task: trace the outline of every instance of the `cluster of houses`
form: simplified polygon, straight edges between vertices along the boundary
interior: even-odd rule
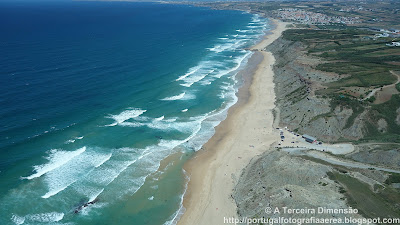
[[[353,17],[333,16],[329,16],[321,13],[317,13],[300,9],[294,8],[282,8],[275,11],[278,17],[284,20],[288,20],[297,21],[304,24],[331,24],[336,23],[347,24],[351,24],[360,23],[360,19],[357,17]]]

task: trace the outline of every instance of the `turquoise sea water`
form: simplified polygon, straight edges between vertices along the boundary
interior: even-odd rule
[[[181,202],[186,187],[187,179],[182,168],[183,163],[211,137],[217,124],[225,118],[227,109],[236,102],[235,93],[241,82],[235,78],[237,71],[244,66],[251,53],[243,49],[258,40],[267,26],[265,19],[238,11],[219,11],[188,6],[150,3],[101,2],[26,2],[0,2],[0,184],[0,224],[174,224],[182,211]]]

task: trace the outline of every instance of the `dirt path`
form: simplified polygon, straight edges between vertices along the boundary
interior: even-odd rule
[[[388,172],[395,173],[400,173],[400,170],[396,170],[382,167],[378,167],[373,165],[360,163],[359,162],[349,161],[342,159],[340,159],[322,152],[314,150],[310,150],[306,148],[284,148],[283,150],[292,154],[299,155],[305,155],[313,158],[322,160],[331,164],[337,165],[354,168],[367,169],[371,169]]]
[[[400,74],[395,73],[397,72],[391,71],[390,72],[390,73],[396,76],[397,76],[397,82],[389,85],[384,85],[386,86],[376,88],[371,91],[363,100],[366,100],[373,96],[375,96],[376,93],[382,89],[382,92],[386,91],[384,90],[390,88],[395,88],[395,85],[399,83],[400,81]]]
[[[372,145],[400,145],[400,143],[390,142],[378,143],[380,142],[370,142],[366,143],[358,144],[357,146]]]
[[[309,143],[304,140],[301,135],[297,136],[294,132],[289,131],[284,128],[280,129],[276,129],[276,135],[282,136],[286,137],[284,139],[274,145],[274,147],[280,147],[285,151],[295,155],[305,155],[314,158],[322,160],[331,164],[354,168],[367,169],[372,169],[389,172],[396,173],[400,173],[400,170],[391,169],[382,167],[378,167],[373,165],[361,163],[343,159],[327,154],[327,152],[337,155],[349,154],[355,150],[354,146],[350,143],[336,144],[322,143],[324,144]],[[360,145],[370,145],[375,143],[364,143]],[[384,144],[390,144],[389,142]],[[376,143],[377,144],[383,144],[381,143]],[[392,143],[395,144],[400,144],[398,143]]]

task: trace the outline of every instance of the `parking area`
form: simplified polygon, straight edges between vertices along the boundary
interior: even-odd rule
[[[290,130],[286,127],[284,128],[276,128],[276,132],[280,137],[280,141],[274,145],[275,147],[290,148],[304,148],[313,149],[325,152],[330,152],[333,154],[346,154],[350,153],[354,151],[354,145],[345,143],[335,144],[323,143],[317,140],[312,143],[307,142],[305,138],[301,137],[304,136],[309,138],[310,136],[302,134],[299,134]],[[313,141],[310,138],[309,141]]]

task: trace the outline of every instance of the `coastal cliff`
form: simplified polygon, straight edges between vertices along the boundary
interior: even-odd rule
[[[272,52],[276,60],[273,68],[276,99],[274,113],[275,119],[274,123],[277,128],[287,127],[288,131],[284,129],[284,133],[307,134],[329,144],[346,142],[352,145],[354,149],[345,153],[330,153],[314,150],[314,146],[296,149],[296,146],[287,147],[277,143],[258,157],[254,158],[244,170],[235,188],[233,196],[236,202],[238,215],[244,217],[257,218],[261,217],[272,218],[283,216],[298,218],[305,215],[292,214],[288,215],[266,213],[265,208],[316,208],[320,207],[337,208],[353,207],[358,209],[358,213],[352,214],[353,218],[372,218],[378,215],[395,217],[399,216],[399,207],[396,203],[399,199],[399,162],[400,154],[396,130],[389,127],[396,124],[398,92],[392,91],[393,95],[381,102],[371,97],[373,90],[382,93],[393,86],[393,77],[389,76],[359,84],[350,83],[356,76],[350,71],[351,65],[344,65],[343,70],[347,73],[340,73],[337,68],[330,70],[325,68],[339,63],[326,55],[337,54],[343,46],[327,52],[329,36],[321,38],[321,33],[326,32],[333,37],[331,31],[311,31],[299,29],[290,29],[265,49]],[[331,214],[322,216],[326,218],[344,218],[346,214]],[[356,40],[356,45],[364,47],[368,41]],[[318,46],[321,42],[325,44],[323,51],[318,52]],[[332,31],[342,35],[354,31]],[[370,199],[375,205],[365,204],[365,199]],[[302,39],[303,33],[315,33]],[[312,35],[319,36],[319,40],[312,39]],[[380,108],[387,108],[388,112],[383,112]],[[389,114],[391,108],[396,112]],[[358,72],[364,72],[361,67]],[[384,84],[386,77],[389,81]]]
[[[299,133],[312,135],[323,141],[336,141],[343,139],[357,140],[364,137],[365,125],[361,122],[365,118],[365,114],[361,114],[354,119],[354,123],[347,127],[346,123],[353,114],[353,109],[339,106],[331,107],[331,100],[315,94],[316,91],[324,88],[324,83],[337,81],[339,77],[335,74],[314,69],[319,64],[321,60],[315,57],[306,54],[306,47],[300,42],[291,41],[281,37],[267,48],[275,55],[277,61],[274,67],[274,79],[275,85],[277,112],[278,119],[281,127],[287,127]]]

